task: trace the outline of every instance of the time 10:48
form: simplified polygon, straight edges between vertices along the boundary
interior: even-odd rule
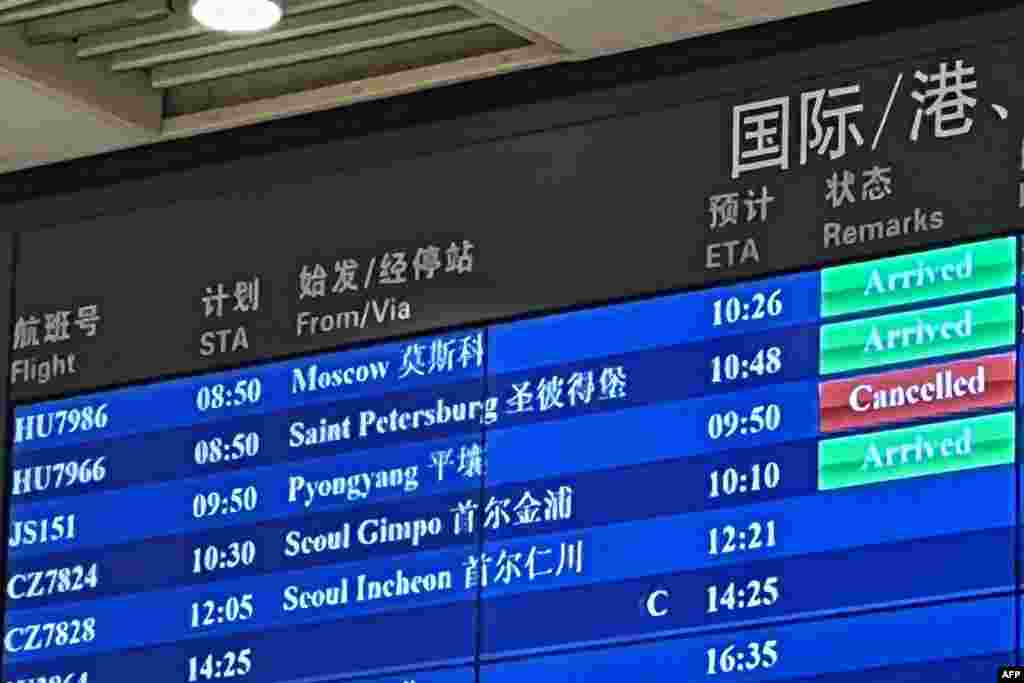
[[[750,357],[743,357],[735,352],[724,355],[715,355],[711,360],[711,384],[717,384],[730,383],[735,381],[775,375],[781,371],[783,363],[782,348],[777,346],[760,349]]]

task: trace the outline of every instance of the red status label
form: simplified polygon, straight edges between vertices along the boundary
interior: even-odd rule
[[[966,360],[953,361],[909,369],[855,377],[822,383],[819,388],[821,432],[831,432],[930,417],[1009,404],[1015,400],[1015,353],[1007,353]]]

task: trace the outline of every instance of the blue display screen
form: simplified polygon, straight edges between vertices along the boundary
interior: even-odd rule
[[[1009,237],[691,292],[18,406],[13,425],[5,626],[5,680],[38,683],[328,682],[353,679],[389,683],[607,682],[987,680],[1019,650],[1017,422],[1019,245]]]

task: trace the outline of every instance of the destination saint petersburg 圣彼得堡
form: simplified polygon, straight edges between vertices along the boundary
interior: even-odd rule
[[[1016,434],[1018,242],[1007,237],[703,290],[20,406],[15,413],[7,587],[5,680],[49,683],[362,680],[391,683],[510,683],[524,681],[615,680],[798,680],[831,673],[836,681],[898,680],[940,665],[965,676],[1013,661],[1015,629]]]

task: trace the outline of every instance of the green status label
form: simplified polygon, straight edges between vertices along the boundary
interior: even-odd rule
[[[820,339],[820,372],[828,374],[975,351],[1014,344],[1016,332],[1016,312],[1015,295],[1010,294],[989,298],[826,325],[822,327]]]
[[[818,474],[818,490],[828,490],[1014,463],[1015,449],[1015,420],[1013,411],[991,415],[827,440],[819,443]]]
[[[1015,286],[1016,260],[1015,237],[993,240],[825,269],[822,273],[821,311],[823,318],[909,304]]]

